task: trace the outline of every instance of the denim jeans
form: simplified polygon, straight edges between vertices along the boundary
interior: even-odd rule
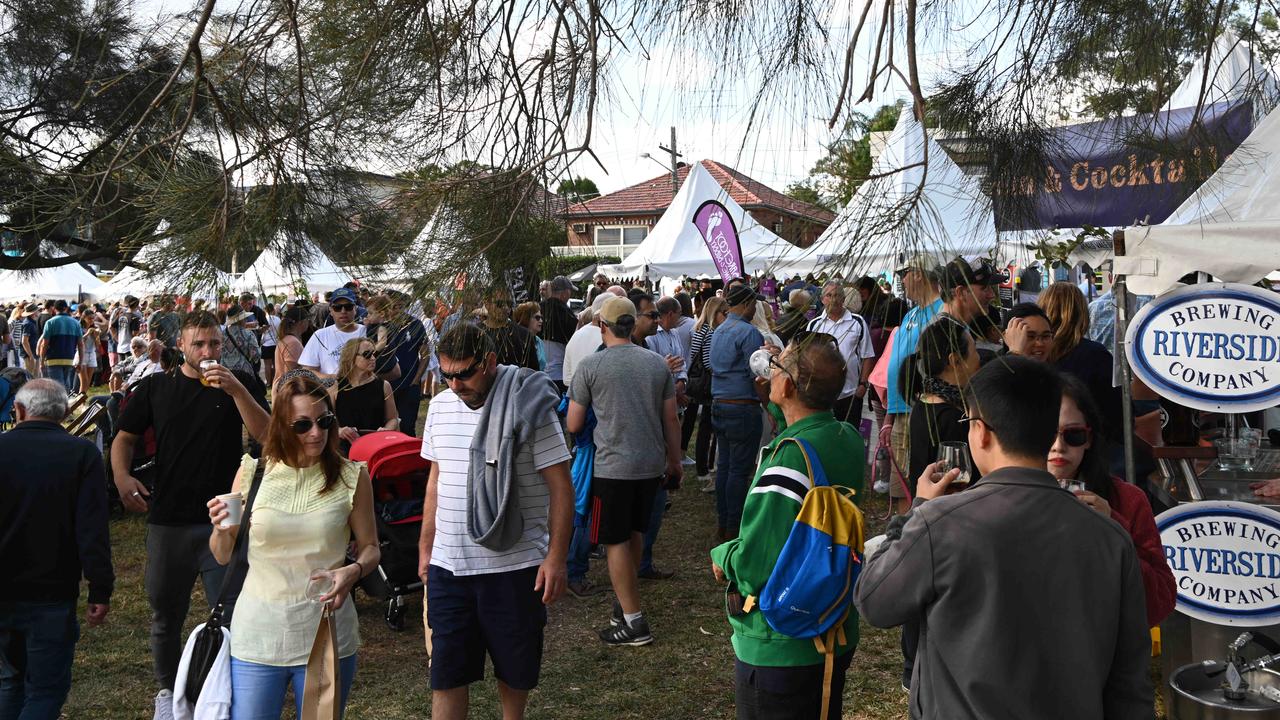
[[[57,602],[0,602],[0,720],[57,720],[70,689],[75,646],[79,636],[75,601]]]
[[[735,530],[739,527],[747,490],[753,475],[755,459],[759,450],[763,428],[759,404],[741,404],[715,403],[712,410],[718,453],[716,465],[716,505],[718,526],[730,530]]]
[[[57,381],[62,384],[68,393],[72,392],[75,379],[77,375],[76,367],[72,366],[55,366],[49,365],[45,367],[47,377]]]
[[[232,701],[231,720],[279,720],[282,714],[287,686],[291,684],[294,692],[297,716],[301,716],[306,672],[306,666],[271,666],[241,660],[232,656],[231,661]],[[340,712],[344,711],[357,667],[356,654],[339,660],[340,686]]]
[[[665,512],[665,508],[668,497],[668,492],[663,485],[659,485],[658,489],[655,495],[647,532],[645,533],[641,564],[638,570],[642,572],[653,570],[652,558],[654,545],[661,526]]]
[[[589,569],[590,553],[593,545],[590,541],[589,527],[574,527],[567,559],[567,577],[569,582],[579,582],[585,579]]]

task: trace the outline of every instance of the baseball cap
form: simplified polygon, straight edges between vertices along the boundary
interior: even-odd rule
[[[958,257],[941,268],[943,286],[948,289],[971,285],[996,285],[1007,281],[1007,275],[999,269],[995,268],[987,258],[979,256],[972,256],[967,258]]]
[[[938,274],[939,264],[933,256],[927,253],[915,253],[907,258],[895,268],[895,275],[901,275],[913,269],[918,269],[923,271],[930,276],[937,277]]]
[[[600,320],[611,325],[616,324],[624,317],[636,318],[637,312],[633,302],[627,298],[612,296],[604,302],[598,313]]]
[[[331,293],[330,300],[330,305],[341,300],[345,300],[355,304],[357,301],[356,293],[352,290],[344,287],[345,288],[338,288]]]
[[[745,285],[738,285],[731,289],[726,296],[726,301],[730,307],[736,307],[756,299],[756,293],[749,287]]]

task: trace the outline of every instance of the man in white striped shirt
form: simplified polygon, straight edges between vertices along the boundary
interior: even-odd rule
[[[831,280],[823,286],[822,299],[825,312],[809,322],[806,329],[811,332],[825,333],[833,337],[846,363],[846,380],[833,410],[836,419],[858,425],[862,416],[863,400],[869,386],[867,380],[874,365],[875,355],[868,325],[864,319],[846,307],[846,294],[840,283]],[[851,297],[858,298],[855,292]]]
[[[440,374],[449,387],[430,401],[423,436],[422,456],[431,462],[420,543],[420,573],[426,586],[433,650],[431,657],[432,717],[438,720],[462,720],[468,715],[468,684],[483,679],[486,654],[492,660],[504,719],[522,718],[529,691],[538,684],[547,606],[563,594],[567,583],[566,558],[572,530],[573,492],[569,472],[569,456],[553,402],[533,413],[528,439],[514,450],[512,489],[517,495],[520,518],[507,518],[524,528],[518,542],[503,551],[492,550],[477,543],[468,531],[468,484],[473,437],[499,369],[492,342],[477,326],[458,324],[439,341]],[[489,426],[496,429],[500,421],[494,417]]]

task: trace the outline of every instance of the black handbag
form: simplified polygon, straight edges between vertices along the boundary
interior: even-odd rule
[[[688,373],[688,380],[686,386],[686,394],[693,403],[701,405],[711,403],[711,371],[702,365],[699,358],[694,358]]]
[[[264,473],[265,461],[259,459],[242,515],[241,529],[237,535],[227,570],[216,601],[204,626],[198,632],[193,647],[185,685],[185,697],[193,704],[199,696],[206,679],[214,665],[224,642],[223,628],[227,625],[226,608],[228,604],[233,604],[247,573],[247,539],[252,507]]]

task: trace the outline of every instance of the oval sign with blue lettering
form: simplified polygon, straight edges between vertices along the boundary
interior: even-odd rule
[[[1246,285],[1213,283],[1189,286],[1156,298],[1135,316],[1126,334],[1126,353],[1134,373],[1157,394],[1194,409],[1237,413],[1251,412],[1280,404],[1280,295]]]
[[[1280,514],[1268,508],[1245,503],[1212,501],[1185,504],[1164,512],[1155,519],[1166,559],[1173,573],[1177,590],[1176,608],[1188,616],[1214,624],[1253,627],[1267,626],[1280,622]]]

